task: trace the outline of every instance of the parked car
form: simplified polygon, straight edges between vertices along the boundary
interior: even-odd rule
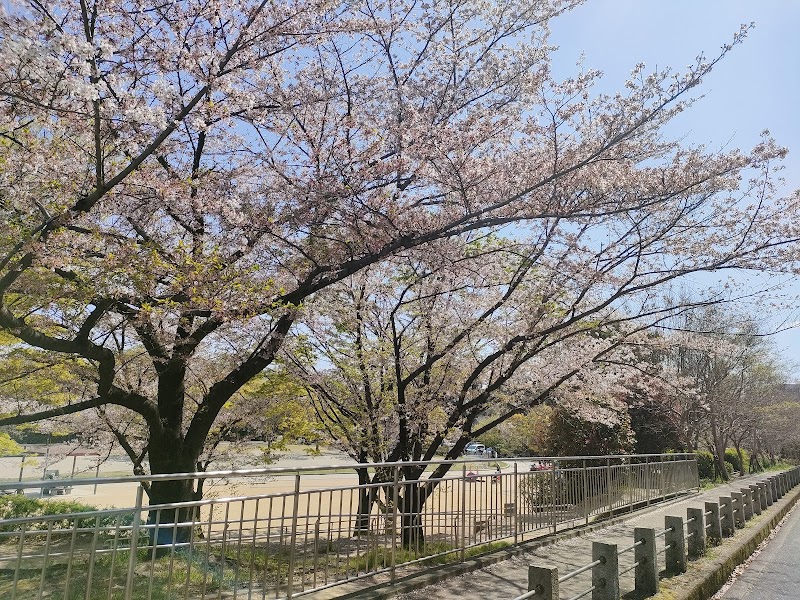
[[[484,444],[477,442],[469,442],[465,448],[464,454],[471,455],[483,455],[486,449]]]

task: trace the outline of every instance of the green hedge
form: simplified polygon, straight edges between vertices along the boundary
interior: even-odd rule
[[[90,512],[100,510],[93,506],[70,500],[43,500],[12,494],[0,496],[0,521],[11,519]],[[77,518],[77,526],[81,528],[91,528],[97,524],[101,527],[110,527],[130,525],[133,521],[133,514],[124,514],[120,515],[105,515],[98,517]],[[48,521],[53,521],[52,529],[72,529],[74,519],[59,520],[50,519],[25,525],[27,530],[46,530]],[[0,530],[5,531],[14,530],[16,526],[0,526]]]

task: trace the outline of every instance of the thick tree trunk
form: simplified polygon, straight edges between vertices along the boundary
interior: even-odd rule
[[[425,499],[423,490],[421,484],[417,483],[413,485],[409,484],[404,487],[404,494],[400,499],[401,521],[401,539],[402,547],[408,549],[422,550],[425,542],[424,529],[421,512],[424,506]]]
[[[359,497],[357,514],[354,533],[357,535],[361,533],[367,533],[369,530],[369,520],[371,511],[375,500],[377,488],[367,487],[370,482],[369,472],[365,467],[356,469],[358,475],[359,491]]]
[[[399,507],[401,514],[401,541],[403,548],[416,550],[421,552],[425,543],[424,523],[422,513],[426,502],[438,485],[438,478],[442,476],[437,470],[429,481],[417,481],[422,472],[421,470],[413,480],[407,480],[403,488],[403,493],[399,499]]]
[[[169,552],[173,546],[190,542],[196,514],[195,507],[180,507],[168,506],[162,509],[158,506],[192,502],[198,499],[195,489],[196,480],[192,479],[179,480],[153,481],[150,486],[148,524],[154,526],[148,529],[150,541],[158,544],[157,556]],[[186,452],[182,439],[178,437],[162,437],[155,443],[151,442],[149,454],[152,475],[183,473],[190,473],[196,470],[198,453]]]
[[[745,464],[744,455],[740,444],[738,442],[735,446],[735,451],[736,451],[739,462],[740,474],[745,475]]]
[[[724,458],[725,454],[726,445],[717,426],[716,421],[713,414],[711,415],[710,426],[713,446],[713,450],[715,470],[721,480],[727,482],[729,478]]]

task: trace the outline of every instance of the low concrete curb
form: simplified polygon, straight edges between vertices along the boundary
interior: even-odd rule
[[[690,563],[687,572],[661,581],[662,591],[653,597],[653,600],[706,600],[714,595],[725,583],[738,565],[744,562],[755,550],[762,541],[767,538],[781,520],[797,502],[800,497],[800,487],[788,491],[786,495],[764,511],[762,515],[752,519],[744,529],[738,530],[733,537],[727,539],[719,546],[709,549],[708,555]]]

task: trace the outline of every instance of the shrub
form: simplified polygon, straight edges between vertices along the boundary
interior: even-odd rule
[[[744,449],[742,453],[744,464],[741,464],[739,457],[735,449],[727,448],[724,457],[725,462],[731,464],[734,471],[738,471],[743,474],[749,470],[749,454]]]
[[[100,510],[93,506],[70,500],[43,500],[27,497],[23,495],[2,495],[0,499],[0,521],[12,519],[56,515],[93,512]],[[74,521],[79,528],[92,527],[96,525],[102,528],[130,525],[133,521],[133,514],[104,514],[97,519],[94,515],[79,519],[67,518],[60,520],[44,519],[40,522],[29,523],[25,526],[27,530],[42,530],[47,529],[47,521],[53,521],[52,529],[72,529]],[[0,531],[14,530],[17,526],[2,526]]]
[[[714,479],[714,462],[713,455],[707,451],[698,451],[696,452],[698,468],[698,474],[700,479]]]

